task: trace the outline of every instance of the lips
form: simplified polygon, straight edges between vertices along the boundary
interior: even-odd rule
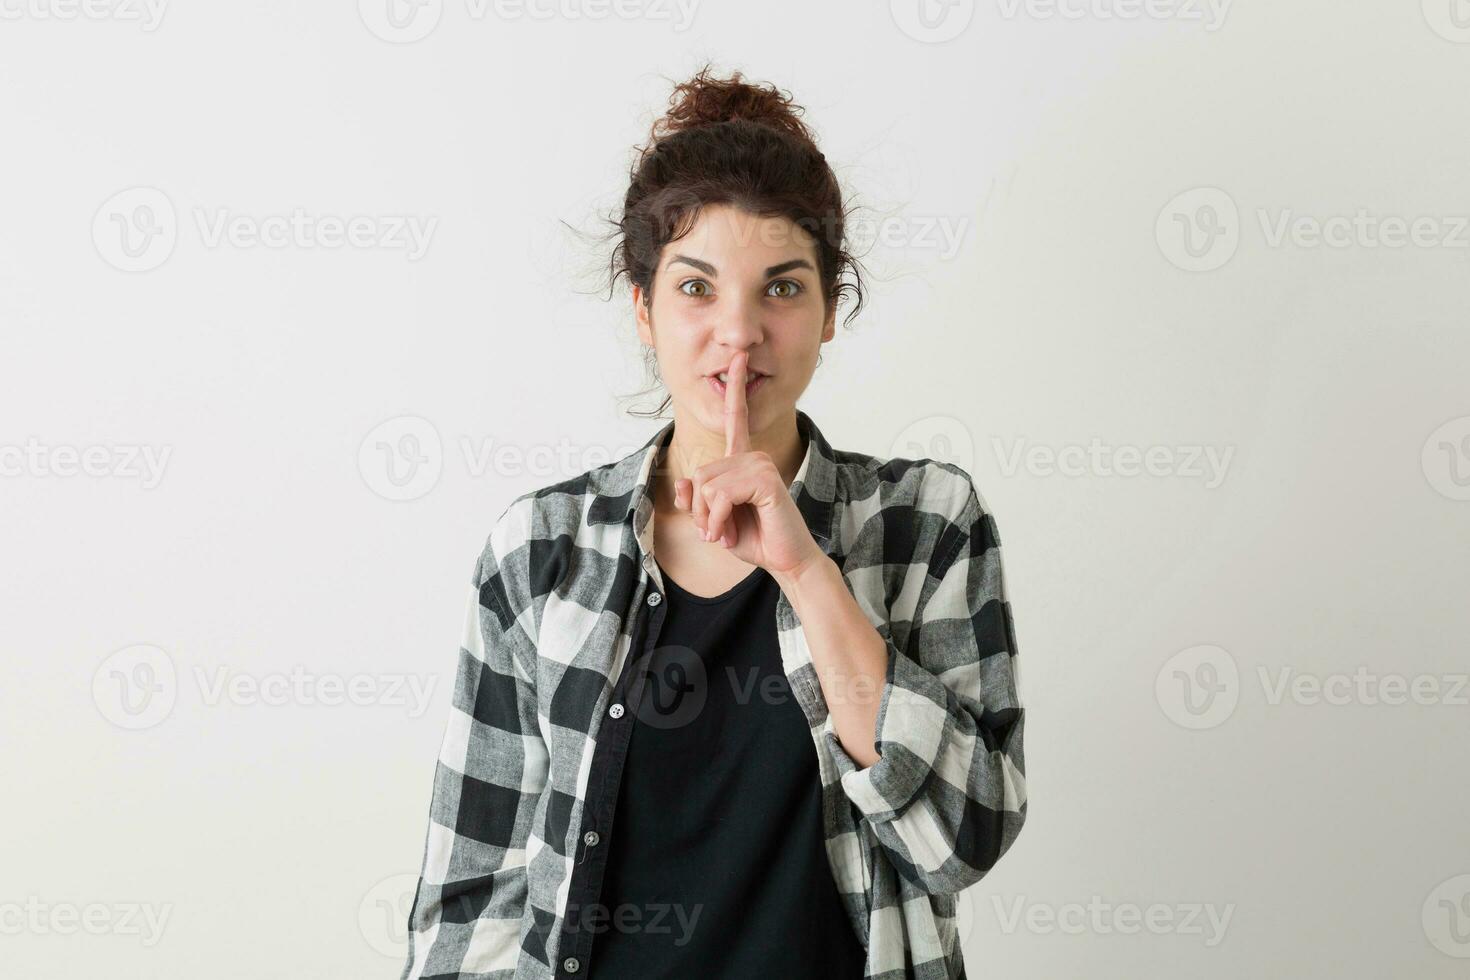
[[[768,376],[765,372],[752,368],[747,364],[745,369],[747,376],[752,378],[758,376]],[[708,372],[705,377],[717,377],[722,374],[728,374],[729,367],[712,372]]]
[[[746,382],[745,392],[747,397],[760,388],[768,378],[768,375],[753,373]],[[707,375],[706,380],[720,398],[725,398],[727,387],[725,382],[720,380],[718,375]]]

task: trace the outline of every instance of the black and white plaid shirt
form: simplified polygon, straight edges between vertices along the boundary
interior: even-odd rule
[[[409,919],[409,953],[403,979],[569,980],[586,974],[591,937],[567,911],[595,892],[603,861],[587,857],[608,838],[587,824],[618,792],[606,747],[635,720],[637,691],[623,670],[661,601],[664,584],[653,555],[652,468],[674,425],[670,421],[640,449],[614,462],[515,499],[494,523],[472,580],[450,716],[436,768],[422,869]],[[841,568],[848,587],[888,646],[888,669],[879,704],[873,765],[859,769],[836,737],[801,624],[784,594],[778,601],[776,629],[787,680],[810,726],[821,778],[827,856],[839,895],[867,954],[866,978],[963,978],[955,918],[956,893],[979,880],[1011,846],[1027,812],[1015,635],[1004,585],[997,528],[967,472],[937,460],[882,459],[832,448],[807,414],[797,411],[807,451],[790,490],[815,541]]]

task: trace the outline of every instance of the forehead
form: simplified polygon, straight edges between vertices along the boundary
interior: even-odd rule
[[[812,258],[815,252],[815,238],[788,217],[756,215],[732,205],[720,204],[705,206],[686,235],[665,245],[665,255],[685,254],[701,258],[723,269],[765,268],[787,259]]]

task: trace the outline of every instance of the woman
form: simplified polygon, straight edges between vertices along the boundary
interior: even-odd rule
[[[706,69],[678,88],[633,171],[620,222],[613,274],[629,276],[639,336],[655,355],[674,418],[632,455],[513,500],[494,525],[476,567],[449,723],[436,770],[425,858],[410,918],[409,978],[964,977],[954,918],[956,893],[981,878],[1009,846],[1025,819],[1023,710],[1016,693],[1014,636],[994,523],[964,470],[933,460],[882,459],[833,449],[796,402],[813,375],[820,346],[833,337],[841,273],[854,266],[843,246],[841,192],[791,101],[772,88],[710,77]]]

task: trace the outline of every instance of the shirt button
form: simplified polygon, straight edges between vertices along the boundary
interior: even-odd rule
[[[580,967],[580,961],[575,957],[568,957],[563,962],[563,968],[569,973],[575,973],[579,971]]]
[[[600,840],[600,835],[594,831],[587,831],[584,835],[583,839],[585,844],[590,847],[598,844]]]
[[[624,706],[620,703],[614,703],[609,710],[610,716],[614,719],[620,719],[624,713]]]
[[[661,594],[657,592],[653,592],[648,595],[647,602],[649,606],[656,606],[660,604],[662,600]]]

